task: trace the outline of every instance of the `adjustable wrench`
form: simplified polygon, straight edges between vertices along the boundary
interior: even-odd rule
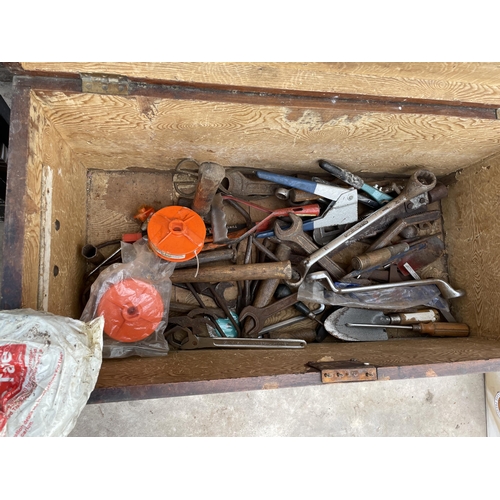
[[[274,228],[275,236],[284,243],[293,243],[299,246],[309,254],[316,252],[319,248],[303,230],[303,224],[301,219],[293,214],[289,214],[293,224],[284,230],[276,221]],[[344,270],[326,255],[317,262],[336,279],[341,279],[345,274]]]
[[[304,280],[311,267],[321,259],[342,246],[357,235],[366,231],[370,226],[389,214],[402,205],[408,202],[417,196],[426,193],[435,187],[437,180],[435,176],[432,172],[425,170],[418,170],[411,176],[402,192],[394,199],[390,201],[368,217],[360,221],[342,234],[320,249],[313,253],[302,261],[297,268],[300,277],[296,280],[291,279],[286,283],[293,288],[297,288]]]

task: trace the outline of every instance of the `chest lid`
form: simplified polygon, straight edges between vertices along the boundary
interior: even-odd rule
[[[453,104],[473,103],[479,105],[500,106],[500,63],[432,63],[410,62],[394,63],[276,62],[106,62],[20,62],[6,63],[15,74],[68,77],[87,79],[87,84],[93,93],[127,93],[127,81],[210,89],[238,89],[243,91],[291,95],[321,95],[335,100],[355,96],[368,96],[372,99],[388,98],[400,100],[426,101],[430,100]]]

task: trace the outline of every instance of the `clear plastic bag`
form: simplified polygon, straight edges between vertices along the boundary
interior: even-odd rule
[[[169,347],[164,335],[167,324],[172,285],[170,278],[176,264],[160,259],[150,250],[146,241],[142,239],[132,244],[121,243],[122,263],[113,265],[102,272],[92,286],[89,300],[81,317],[82,321],[88,321],[100,315],[105,316],[103,358],[122,358],[135,355],[145,357],[168,355]]]
[[[442,298],[438,287],[434,285],[427,285],[389,288],[370,291],[356,292],[354,287],[352,293],[342,294],[327,290],[317,281],[306,280],[298,289],[298,300],[344,307],[352,307],[381,310],[387,312],[400,311],[413,308],[419,306],[426,306],[448,310],[448,303]],[[339,287],[346,287],[351,285],[346,283],[335,283]]]
[[[104,321],[100,317],[87,324],[73,319],[28,309],[0,311],[0,436],[51,436],[60,437],[67,436],[75,426],[78,417],[85,406],[96,384],[102,361],[102,342]]]

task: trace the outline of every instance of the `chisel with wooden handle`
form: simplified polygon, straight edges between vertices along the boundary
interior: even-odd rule
[[[348,323],[345,326],[352,327],[383,328],[389,328],[410,329],[416,332],[438,337],[464,337],[469,336],[469,328],[467,324],[453,323],[448,323],[437,322],[433,323],[420,323],[406,326],[400,325],[380,325],[370,324]]]

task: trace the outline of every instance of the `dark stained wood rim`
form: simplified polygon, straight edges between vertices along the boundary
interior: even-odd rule
[[[495,359],[462,361],[443,363],[405,366],[397,366],[379,367],[377,370],[378,376],[378,380],[393,380],[415,378],[423,378],[441,376],[463,375],[473,373],[482,373],[500,371],[500,358]]]
[[[87,404],[115,402],[185,396],[235,392],[321,385],[321,372],[313,369],[303,374],[295,374],[227,379],[159,384],[94,389]],[[500,371],[500,358],[495,359],[403,366],[377,367],[377,380],[382,381],[443,376],[451,376]]]
[[[196,395],[275,389],[291,387],[297,387],[322,384],[320,372],[311,369],[311,373],[295,374],[227,379],[157,384],[138,386],[119,387],[95,389],[92,393],[88,402],[89,404],[163,398]]]
[[[317,109],[355,114],[371,112],[403,114],[415,114],[449,116],[467,118],[497,120],[497,108],[493,105],[465,102],[416,99],[399,99],[392,97],[282,90],[284,89],[267,89],[248,87],[233,87],[218,85],[195,84],[152,80],[142,81],[130,79],[130,96],[187,100],[200,100],[216,102],[228,102],[287,107],[302,109]],[[28,85],[36,90],[82,93],[81,80],[73,74],[55,78],[50,72],[50,76],[14,76],[19,85]]]
[[[2,278],[0,289],[0,309],[16,309],[22,306],[22,275],[23,253],[25,234],[26,185],[29,147],[28,141],[29,133],[30,88],[26,87],[20,88],[13,85],[12,110],[9,134],[9,158],[7,172],[6,205],[5,215],[3,249]]]

